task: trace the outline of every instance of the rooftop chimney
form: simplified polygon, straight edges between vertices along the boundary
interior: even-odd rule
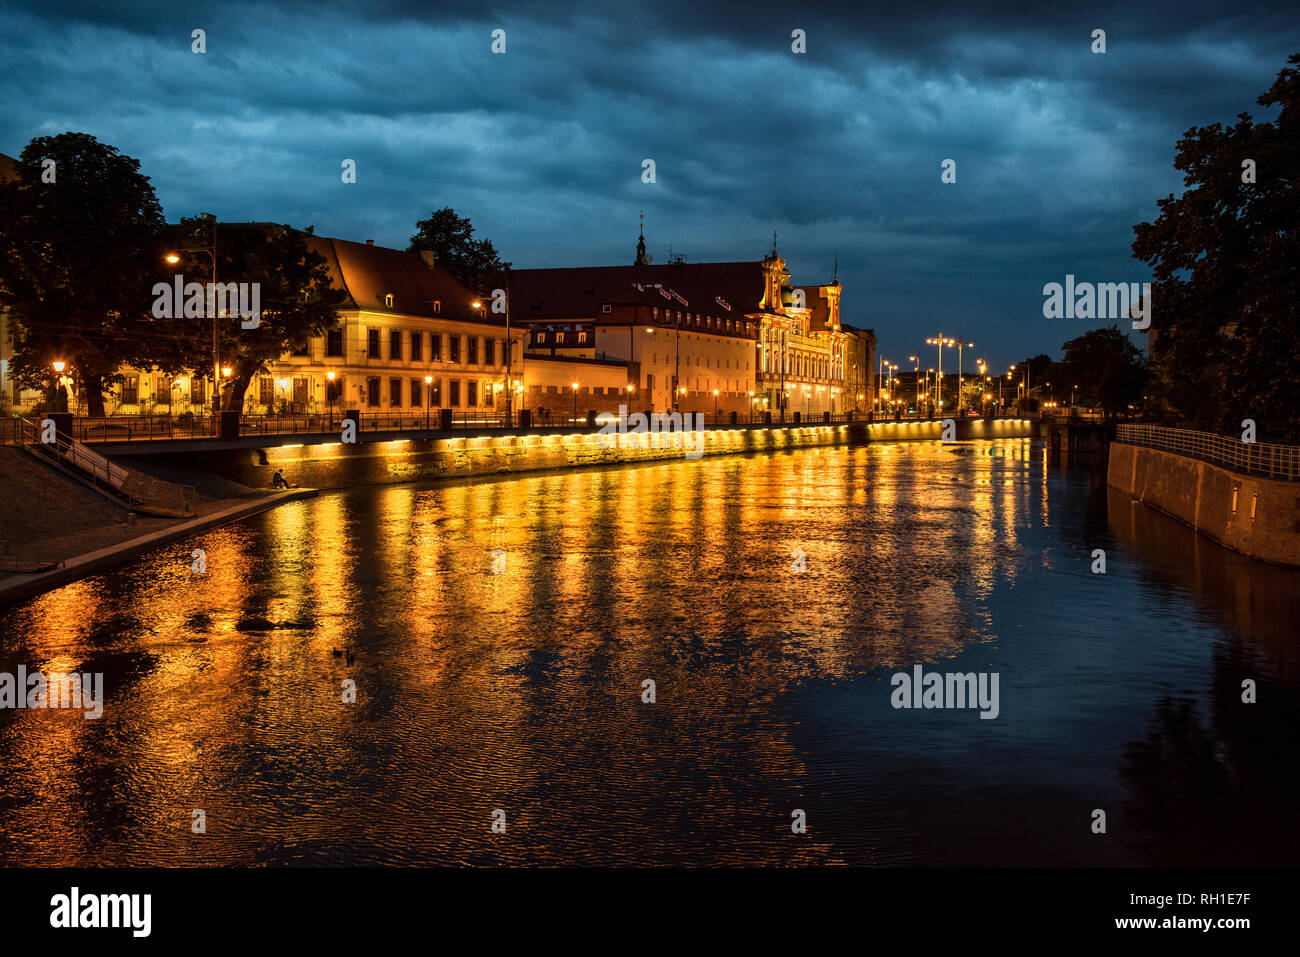
[[[367,238],[366,243],[369,247],[374,245],[374,240],[372,239],[368,239]]]

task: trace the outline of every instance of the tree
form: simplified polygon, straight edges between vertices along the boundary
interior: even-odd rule
[[[436,262],[472,291],[480,295],[486,295],[501,283],[511,264],[503,263],[490,240],[474,240],[471,220],[457,216],[453,208],[445,207],[431,213],[430,218],[417,222],[417,233],[411,237],[408,252],[433,251]]]
[[[22,388],[45,388],[51,381],[53,360],[67,362],[64,374],[79,379],[89,415],[104,415],[104,394],[122,364],[142,364],[156,343],[175,333],[151,315],[152,291],[165,221],[149,179],[140,173],[139,162],[85,133],[67,132],[31,140],[16,163],[16,181],[0,184],[0,301],[10,308],[14,331],[13,375]]]
[[[1296,53],[1258,103],[1281,108],[1276,123],[1255,124],[1247,112],[1226,130],[1220,124],[1190,129],[1177,143],[1174,166],[1185,173],[1185,193],[1159,200],[1157,221],[1135,225],[1134,256],[1152,266],[1154,279],[1150,350],[1155,394],[1171,419],[1192,427],[1230,433],[1239,431],[1242,418],[1257,419],[1261,438],[1291,442],[1300,441],[1300,308],[1300,239],[1297,235],[1300,176],[1300,55]]]
[[[1022,413],[1037,411],[1039,402],[1030,393],[1036,391],[1043,393],[1049,368],[1053,366],[1054,360],[1046,354],[1040,354],[1036,356],[1028,357],[1017,363],[1010,380],[1016,390],[1014,403]],[[1027,392],[1022,389],[1027,380],[1029,388]]]
[[[1141,352],[1115,324],[1107,328],[1093,330],[1063,344],[1064,360],[1050,374],[1060,387],[1061,394],[1071,395],[1077,385],[1077,400],[1086,406],[1099,407],[1108,415],[1121,414],[1141,399],[1146,381],[1146,367]]]
[[[327,261],[308,247],[310,228],[305,232],[286,227],[245,224],[221,224],[218,229],[218,282],[258,283],[261,314],[255,328],[244,329],[239,315],[220,319],[221,364],[233,370],[222,396],[222,409],[242,410],[248,384],[271,364],[335,325],[345,293],[331,284]],[[210,244],[212,225],[200,219],[182,219],[176,232],[202,240],[195,245]],[[196,369],[205,369],[211,355],[201,347],[188,358]],[[210,342],[210,319],[203,319],[207,330],[192,330],[189,335],[194,343]],[[184,260],[179,268],[184,273]]]

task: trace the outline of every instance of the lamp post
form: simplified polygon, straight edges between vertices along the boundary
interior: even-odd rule
[[[220,364],[219,329],[215,306],[215,287],[217,279],[217,220],[212,214],[201,212],[199,218],[211,222],[213,230],[211,247],[185,247],[180,251],[191,252],[202,252],[210,256],[211,264],[212,295],[211,300],[213,315],[212,349],[213,365],[213,409],[214,419],[220,407],[220,391],[221,387]],[[181,257],[176,251],[165,255],[165,261],[171,264],[179,263]]]
[[[957,342],[957,346],[959,350],[959,369],[958,392],[957,414],[961,416],[963,407],[962,382],[962,351],[963,347],[971,347],[975,344],[958,338]]]
[[[426,375],[424,379],[426,386],[424,399],[424,403],[426,407],[426,430],[429,430],[429,423],[432,395],[431,388],[432,380],[432,375]]]
[[[62,376],[63,371],[66,367],[66,363],[62,360],[56,360],[52,362],[52,368],[55,374],[52,380],[49,396],[50,401],[50,405],[54,407],[51,411],[57,411],[61,412],[66,410],[58,399]]]
[[[575,425],[577,420],[577,402],[579,383],[575,381],[572,384],[574,405],[573,408],[573,417]]]
[[[943,402],[942,397],[942,350],[944,345],[953,346],[956,340],[950,338],[946,338],[941,331],[936,337],[926,339],[927,344],[938,346],[938,355],[936,389],[936,408],[941,410]]]
[[[919,355],[911,355],[908,360],[914,362],[914,370],[915,380],[914,384],[915,390],[915,396],[917,407],[917,416],[919,419],[920,413],[920,394],[921,396],[920,385]]]
[[[714,419],[716,424],[717,420],[718,410],[718,404],[719,390],[714,388],[713,393],[715,400]]]

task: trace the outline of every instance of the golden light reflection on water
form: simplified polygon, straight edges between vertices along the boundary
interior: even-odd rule
[[[54,863],[418,862],[872,862],[883,832],[785,842],[779,818],[825,781],[825,756],[809,746],[809,716],[789,709],[806,688],[846,686],[877,701],[886,674],[919,662],[942,662],[971,649],[994,655],[1007,594],[1042,613],[1044,597],[1016,585],[1048,562],[1054,480],[1028,439],[953,444],[923,443],[827,448],[422,486],[394,486],[325,494],[167,548],[107,575],[79,582],[3,613],[2,664],[106,670],[111,700],[100,723],[38,711],[0,715],[0,744],[10,759],[0,831],[21,848],[45,832],[57,839]],[[493,843],[485,826],[494,807],[510,807],[513,840]],[[195,807],[207,811],[210,834],[198,842],[188,828]],[[644,680],[655,680],[659,700],[652,708],[640,702]],[[206,550],[207,574],[191,574],[192,549]],[[852,765],[840,769],[839,787],[867,772]],[[346,681],[357,683],[356,704],[341,701]],[[806,554],[806,571],[791,567],[796,549]],[[437,829],[417,826],[433,813]]]

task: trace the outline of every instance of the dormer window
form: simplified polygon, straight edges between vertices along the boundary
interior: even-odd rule
[[[394,302],[394,296],[390,293],[385,295],[384,300],[386,308],[393,308]]]
[[[441,312],[441,304],[440,300],[433,300],[433,310],[436,314]]]
[[[606,304],[602,306],[602,313],[608,314],[612,312],[612,308],[610,304]]]

